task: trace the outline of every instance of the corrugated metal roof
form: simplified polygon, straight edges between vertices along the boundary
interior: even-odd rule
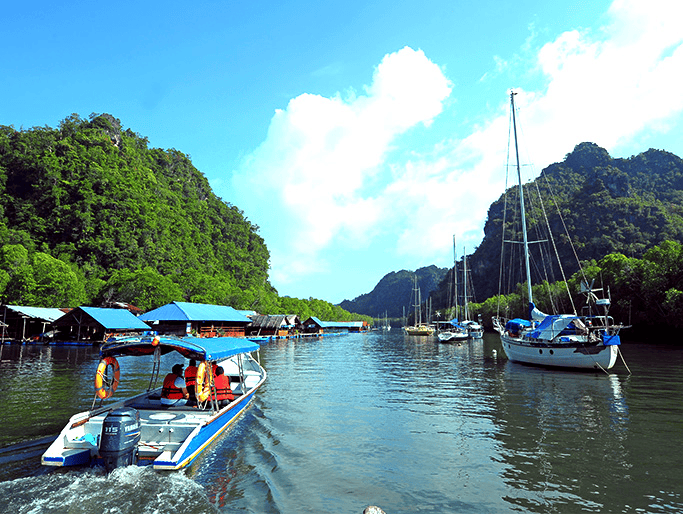
[[[287,325],[286,315],[257,315],[252,317],[252,327],[257,328],[271,328],[276,329]]]
[[[224,306],[183,302],[173,302],[141,315],[139,319],[146,321],[220,321],[250,323],[251,320],[233,308],[228,306]]]
[[[27,317],[41,319],[47,321],[52,322],[63,316],[65,312],[57,308],[47,308],[37,307],[21,306],[7,305],[6,307],[11,310]]]
[[[106,329],[113,330],[124,330],[128,329],[133,330],[150,330],[149,326],[134,315],[129,311],[124,309],[89,307],[79,307],[79,309],[86,313]]]

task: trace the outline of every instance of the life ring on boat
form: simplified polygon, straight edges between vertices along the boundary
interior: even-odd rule
[[[94,382],[95,386],[95,392],[98,397],[103,400],[112,396],[117,389],[120,379],[120,367],[117,361],[114,357],[109,356],[102,359],[98,365]],[[105,377],[108,366],[112,366],[114,375],[112,380],[107,380]]]
[[[211,387],[212,377],[211,378],[212,371],[210,365],[207,361],[201,361],[197,369],[196,378],[195,395],[198,401],[203,402],[208,399],[211,391]]]
[[[155,335],[151,342],[152,346],[158,346],[160,339],[158,335],[156,337]]]

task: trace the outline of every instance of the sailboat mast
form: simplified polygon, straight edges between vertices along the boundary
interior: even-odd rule
[[[526,277],[529,301],[530,305],[533,303],[529,255],[529,249],[527,231],[525,216],[525,209],[521,173],[517,137],[515,112],[514,103],[514,98],[515,92],[511,91],[510,95],[514,137],[516,160],[517,171],[519,186],[519,190],[521,217],[522,228],[526,271]]]
[[[464,305],[464,320],[470,320],[469,313],[468,305],[467,288],[467,276],[466,253],[466,249],[464,246],[463,261],[463,273]]]
[[[454,294],[453,298],[454,318],[459,319],[458,306],[459,306],[458,297],[458,291],[457,268],[457,263],[456,244],[455,235],[453,235],[453,245],[454,265],[453,269],[454,285]]]

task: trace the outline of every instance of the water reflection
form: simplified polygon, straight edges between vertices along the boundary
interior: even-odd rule
[[[495,437],[501,442],[499,457],[506,467],[502,477],[515,492],[505,497],[510,503],[533,512],[545,512],[549,504],[559,508],[579,505],[588,511],[601,511],[604,507],[603,492],[596,484],[624,479],[632,466],[625,445],[630,421],[629,410],[618,375],[550,371],[507,362],[497,385],[498,399],[496,417],[500,429]]]
[[[132,468],[109,480],[94,470],[63,471],[39,466],[40,443],[0,448],[0,510],[26,512],[76,510],[75,492],[92,487],[81,512],[90,512],[101,496],[100,510],[116,511],[115,493],[122,495],[121,504],[141,512],[169,512],[168,506],[191,512],[359,512],[372,502],[391,514],[429,512],[683,512],[683,469],[676,449],[683,444],[683,353],[672,348],[630,345],[624,351],[634,375],[617,368],[613,374],[558,372],[508,363],[495,335],[464,345],[441,344],[434,338],[408,337],[393,330],[390,334],[368,334],[310,340],[274,341],[263,346],[260,354],[270,376],[248,411],[185,472],[168,475]],[[93,396],[93,376],[99,357],[95,347],[0,346],[0,404],[3,422],[0,447],[57,433],[71,414],[90,407]],[[123,380],[116,397],[147,387],[148,364],[120,359]],[[44,401],[31,403],[21,388],[38,376]],[[164,487],[184,498],[182,508],[159,492]],[[162,360],[162,369],[169,369],[178,357],[170,354]]]

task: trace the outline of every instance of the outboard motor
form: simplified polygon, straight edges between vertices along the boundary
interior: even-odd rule
[[[140,440],[140,416],[137,410],[130,408],[123,408],[110,411],[104,420],[99,453],[104,462],[105,470],[110,471],[117,467],[127,466],[137,463],[137,446]]]

